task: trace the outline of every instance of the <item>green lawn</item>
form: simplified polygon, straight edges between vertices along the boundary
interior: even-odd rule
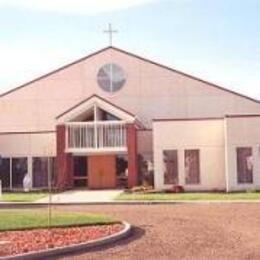
[[[1,197],[0,195],[0,201],[11,202],[31,202],[42,198],[48,195],[48,193],[46,192],[3,192]]]
[[[48,227],[48,209],[34,209],[30,210],[26,209],[19,210],[13,209],[15,210],[0,210],[0,231],[9,230],[31,228]],[[54,227],[60,226],[81,225],[105,224],[118,223],[118,222],[111,218],[106,216],[94,214],[89,214],[70,212],[59,212],[55,211],[52,215],[51,224]]]
[[[231,193],[217,192],[199,192],[173,193],[143,193],[139,192],[141,193],[123,193],[119,195],[116,199],[117,200],[152,200],[177,200],[181,201],[190,200],[196,201],[197,200],[260,200],[260,192],[235,192]]]

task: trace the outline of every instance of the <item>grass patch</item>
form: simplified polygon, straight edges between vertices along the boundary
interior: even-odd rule
[[[26,209],[18,210],[0,210],[0,231],[9,230],[39,228],[48,227],[48,209],[42,210],[34,209],[30,210]],[[71,212],[64,212],[54,211],[52,215],[51,224],[52,227],[72,226],[83,225],[108,224],[117,223],[119,222],[107,216],[95,214]]]
[[[32,202],[42,198],[48,195],[48,193],[46,192],[3,192],[1,197],[0,195],[0,201],[11,202]]]
[[[139,192],[141,193],[123,193],[119,195],[116,199],[117,200],[145,200],[149,201],[158,200],[177,200],[181,201],[190,200],[194,201],[199,200],[260,200],[260,192],[235,192],[231,193],[217,192],[197,192],[175,193],[143,193]]]

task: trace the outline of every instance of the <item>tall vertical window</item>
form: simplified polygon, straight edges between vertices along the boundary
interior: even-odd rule
[[[138,183],[147,185],[152,186],[154,185],[154,167],[153,156],[152,152],[144,152],[139,154],[138,155],[138,175],[139,179]]]
[[[186,184],[199,184],[200,182],[200,155],[199,150],[185,150],[184,154],[185,160],[185,180]]]
[[[22,188],[23,186],[23,180],[28,170],[27,163],[27,158],[25,157],[21,157],[19,158],[12,158],[12,187],[15,188]]]
[[[73,156],[73,166],[74,184],[75,186],[79,187],[81,186],[86,187],[88,182],[88,161],[87,156]]]
[[[116,158],[116,165],[117,183],[117,187],[124,188],[127,186],[127,179],[128,163],[128,159],[127,155],[117,155]]]
[[[239,147],[236,149],[237,153],[237,181],[242,184],[245,183],[253,183],[253,163],[252,148],[250,147]]]
[[[164,150],[163,153],[164,171],[164,184],[178,184],[178,161],[177,150]]]
[[[0,179],[2,183],[2,188],[5,189],[9,189],[10,187],[10,158],[3,158],[1,159],[0,160]]]
[[[36,188],[41,188],[48,187],[48,168],[49,167],[51,177],[53,182],[54,172],[54,158],[42,157],[33,157],[32,174],[33,172],[33,187]],[[48,166],[48,161],[51,164]]]

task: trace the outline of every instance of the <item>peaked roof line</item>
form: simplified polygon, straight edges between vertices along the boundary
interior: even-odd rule
[[[197,81],[201,82],[216,88],[230,93],[241,97],[260,104],[260,100],[248,96],[226,88],[218,85],[216,84],[200,78],[181,71],[179,70],[173,69],[173,68],[162,64],[143,57],[129,52],[116,47],[111,47],[114,49],[118,51],[131,56],[149,63],[154,65],[179,74],[190,78]]]
[[[71,66],[81,62],[89,58],[107,50],[112,48],[114,47],[108,46],[106,47],[101,49],[97,51],[85,56],[67,64],[49,72],[41,76],[37,77],[34,79],[20,85],[1,94],[0,93],[0,98],[9,94],[13,92],[29,85],[40,80],[49,76],[65,69]]]
[[[190,78],[194,80],[198,81],[216,88],[221,90],[235,95],[249,100],[257,103],[260,104],[260,100],[248,96],[229,89],[223,87],[216,84],[200,78],[186,73],[179,70],[173,69],[173,68],[162,64],[143,57],[113,46],[110,45],[108,46],[88,55],[87,55],[68,64],[58,68],[48,73],[34,79],[19,86],[12,89],[1,94],[0,93],[0,98],[9,94],[13,92],[29,85],[42,79],[58,72],[71,66],[83,61],[109,49],[113,49],[120,52],[133,57],[149,63],[154,65],[179,74]]]
[[[116,105],[104,98],[98,95],[94,94],[79,102],[75,105],[71,107],[62,113],[55,117],[57,118],[54,119],[58,119],[70,112],[79,106],[92,99],[93,98],[97,98],[108,104],[125,113],[132,117],[137,118],[135,117],[137,116],[123,108]]]

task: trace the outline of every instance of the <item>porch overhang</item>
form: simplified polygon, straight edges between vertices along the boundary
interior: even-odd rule
[[[77,104],[56,117],[57,151],[58,177],[57,183],[59,187],[71,187],[73,184],[73,179],[71,175],[72,169],[72,159],[74,155],[103,155],[123,153],[127,154],[128,160],[128,186],[133,187],[137,182],[137,128],[143,127],[135,115],[116,105],[98,96],[94,95]]]
[[[71,148],[68,150],[67,151],[72,154],[76,156],[94,155],[111,154],[123,154],[127,153],[127,147],[119,147],[113,148],[115,147],[111,147],[107,148],[98,149],[94,148],[85,148],[81,149],[75,148],[76,149]]]

